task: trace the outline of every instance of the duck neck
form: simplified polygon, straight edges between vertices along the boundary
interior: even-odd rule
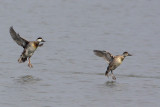
[[[38,41],[35,42],[36,46],[38,46],[40,42]]]
[[[123,61],[126,56],[122,55],[124,56],[120,59]]]

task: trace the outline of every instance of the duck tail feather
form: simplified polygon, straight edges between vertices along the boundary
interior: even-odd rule
[[[19,63],[22,63],[26,61],[27,59],[27,57],[24,57],[22,54],[18,60]]]
[[[109,74],[110,70],[109,67],[108,67],[105,73],[105,76],[109,77],[108,72]]]

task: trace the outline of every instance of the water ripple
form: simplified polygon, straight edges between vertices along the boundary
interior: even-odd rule
[[[34,83],[41,80],[41,79],[33,77],[32,75],[24,75],[26,76],[22,76],[15,80],[18,82],[23,84],[30,83]]]

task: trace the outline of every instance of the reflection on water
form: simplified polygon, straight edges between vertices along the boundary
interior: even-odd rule
[[[111,87],[111,88],[116,86],[116,81],[107,81],[106,84],[106,86]]]
[[[30,83],[34,83],[41,80],[41,79],[33,77],[32,75],[24,75],[26,76],[22,76],[15,80],[20,83],[24,84],[28,83],[26,84]]]

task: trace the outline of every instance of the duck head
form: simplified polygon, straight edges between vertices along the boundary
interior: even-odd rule
[[[125,57],[128,56],[133,56],[127,52],[124,52],[123,54]]]
[[[38,37],[36,41],[41,42],[45,42],[40,36],[39,39]]]

